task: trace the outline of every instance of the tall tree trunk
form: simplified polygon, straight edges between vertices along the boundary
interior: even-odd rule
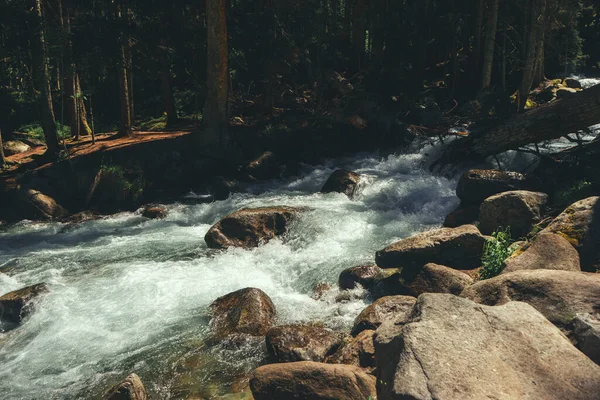
[[[524,67],[518,95],[518,108],[519,112],[524,112],[529,93],[533,83],[536,61],[539,57],[538,53],[540,50],[540,42],[543,32],[543,24],[546,4],[546,0],[532,0],[531,7],[531,23],[527,43],[527,49]]]
[[[207,24],[207,95],[203,117],[207,142],[223,146],[227,145],[228,109],[228,49],[227,26],[227,0],[206,0]]]
[[[368,4],[366,0],[356,0],[354,4],[352,16],[352,40],[354,52],[354,66],[357,71],[360,71],[363,66],[365,57],[366,35],[366,16],[365,14],[367,10]]]
[[[79,128],[79,134],[85,136],[90,135],[92,131],[88,123],[87,118],[87,112],[81,87],[79,74],[75,73],[75,91],[77,94],[77,105]]]
[[[380,67],[383,65],[386,25],[387,4],[387,0],[377,0],[374,5],[374,9],[372,21],[372,57],[375,66]]]
[[[36,88],[40,91],[38,96],[41,107],[42,125],[47,147],[47,153],[52,156],[56,156],[59,151],[59,145],[57,129],[54,113],[50,85],[50,78],[49,74],[44,21],[43,17],[44,13],[42,5],[42,0],[35,0],[35,9],[38,25],[37,23],[38,30],[32,48],[32,53],[34,64],[34,76]]]
[[[2,132],[0,129],[0,170],[4,168],[6,165],[6,159],[4,154],[3,147]]]
[[[127,63],[126,56],[126,44],[122,43],[120,47],[121,49],[120,53],[121,53],[119,69],[119,84],[120,94],[121,116],[121,122],[118,134],[119,137],[129,137],[133,134],[131,126],[131,116],[128,78],[126,63]]]
[[[161,49],[159,49],[159,54],[161,66],[161,83],[163,98],[164,110],[167,116],[166,126],[170,127],[178,122],[178,117],[171,85],[171,74],[168,53],[168,46],[167,41],[163,39],[161,42]]]
[[[541,37],[538,43],[537,50],[537,57],[535,63],[535,70],[532,84],[534,87],[540,84],[545,78],[545,53],[544,49],[545,45],[545,29],[542,28]]]
[[[129,99],[130,119],[132,124],[134,123],[135,117],[134,101],[133,80],[133,75],[132,44],[131,39],[128,35],[127,40],[127,44],[125,50],[126,60],[127,78]]]
[[[475,70],[478,72],[480,71],[481,56],[482,43],[483,39],[483,28],[484,6],[484,0],[476,0],[476,12],[475,27],[474,54],[473,52]]]
[[[494,54],[497,29],[498,18],[499,0],[490,0],[487,12],[487,23],[483,65],[480,89],[484,89],[490,86],[493,66]]]
[[[440,160],[443,163],[453,163],[465,160],[481,159],[529,144],[558,138],[596,124],[600,123],[600,84],[569,97],[543,105],[525,113],[518,114],[496,127],[479,134],[473,134],[463,139],[456,140],[447,147]]]

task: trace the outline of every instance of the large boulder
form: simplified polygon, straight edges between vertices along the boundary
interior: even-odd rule
[[[578,348],[591,359],[591,360],[600,365],[600,320],[589,314],[582,314],[577,315],[573,323],[573,332]]]
[[[500,275],[496,277],[475,283],[464,290],[461,296],[485,305],[500,305],[512,301],[518,301],[525,302],[531,305],[557,326],[567,331],[572,330],[572,323],[577,314],[588,313],[596,316],[600,311],[600,274],[567,271],[538,269],[512,272]]]
[[[600,197],[596,196],[584,199],[573,204],[566,209],[545,228],[543,232],[548,232],[555,233],[562,236],[570,242],[579,252],[582,270],[593,272],[600,269],[600,234]]]
[[[274,305],[269,296],[261,290],[256,288],[245,288],[220,297],[213,302],[210,307],[211,318],[210,325],[212,331],[217,338],[222,338],[228,335],[235,334],[246,334],[252,336],[264,336],[272,326],[276,316],[276,310]]]
[[[432,263],[428,263],[421,270],[411,270],[403,269],[377,282],[372,290],[373,296],[377,298],[394,295],[405,295],[417,297],[424,293],[448,293],[458,295],[468,286],[473,283],[473,279],[468,275],[460,271],[440,265]]]
[[[34,300],[48,291],[47,285],[43,283],[30,286],[14,291],[5,294],[0,297],[0,319],[11,324],[19,324],[31,311],[34,304]]]
[[[533,224],[539,222],[541,218],[543,208],[547,202],[548,196],[544,193],[524,191],[510,191],[494,195],[488,198],[481,204],[479,216],[480,225],[479,226],[481,232],[488,235],[499,229],[504,229],[510,226],[510,231],[513,238],[517,238],[524,236],[532,230]]]
[[[51,197],[35,189],[23,189],[19,191],[16,207],[22,218],[33,220],[48,220],[59,219],[67,215],[67,211]]]
[[[254,371],[250,380],[250,386],[255,400],[352,400],[359,400],[376,399],[375,377],[354,366],[349,365],[329,364],[305,361],[300,362],[277,364],[271,364],[259,367]]]
[[[247,248],[256,247],[276,237],[284,235],[288,230],[290,222],[296,218],[302,209],[297,208],[288,207],[268,207],[249,209],[243,209],[228,215],[221,220],[209,229],[205,236],[205,240],[209,248],[223,249],[231,246]]]
[[[146,390],[141,380],[137,374],[133,373],[125,378],[122,382],[118,384],[111,389],[104,395],[103,400],[147,400],[147,395]]]
[[[556,399],[587,400],[597,398],[600,391],[600,368],[571,344],[563,334],[531,306],[520,302],[511,302],[499,307],[482,306],[471,301],[447,294],[425,294],[419,297],[410,322],[401,327],[386,323],[376,331],[375,345],[378,374],[377,387],[379,399],[447,400],[516,399]]]
[[[332,355],[325,359],[325,363],[344,364],[352,365],[363,368],[371,372],[375,367],[375,359],[374,340],[375,330],[364,330],[355,337],[350,338]]]
[[[363,288],[368,289],[374,285],[382,274],[382,270],[378,266],[371,264],[348,268],[342,271],[339,276],[338,283],[341,290],[354,289],[359,283]]]
[[[318,326],[293,324],[274,327],[269,330],[266,335],[266,345],[269,356],[272,362],[316,361],[321,362],[328,356],[334,353],[340,346],[343,342],[343,335],[328,329]]]
[[[344,170],[337,170],[333,172],[324,185],[321,190],[321,193],[330,193],[335,192],[342,193],[346,194],[349,198],[353,197],[358,187],[360,179],[360,175],[356,173],[350,171]]]
[[[367,307],[356,317],[352,331],[352,335],[356,337],[357,335],[366,330],[375,330],[385,321],[390,321],[398,325],[406,322],[416,302],[416,298],[408,296],[399,295],[397,296],[388,296],[380,298]]]
[[[30,150],[30,146],[18,140],[10,140],[12,141],[7,141],[3,143],[3,147],[5,156],[9,156],[29,151]]]
[[[495,170],[487,170],[473,169],[464,173],[459,180],[456,191],[457,195],[465,205],[470,204],[479,204],[492,195],[507,191],[518,190],[530,190],[538,186],[535,182],[521,173]]]
[[[542,232],[536,236],[532,242],[527,244],[519,250],[519,254],[506,260],[502,273],[508,273],[521,270],[546,269],[555,270],[580,271],[580,261],[578,253],[575,249],[566,239],[559,235],[551,233]]]
[[[471,269],[480,266],[483,249],[486,239],[474,225],[464,225],[457,228],[442,228],[420,233],[411,237],[401,240],[388,246],[384,249],[376,253],[376,264],[382,268],[395,268],[419,270],[426,264],[431,262],[457,269]]]

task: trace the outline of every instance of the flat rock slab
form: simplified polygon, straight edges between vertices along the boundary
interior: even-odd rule
[[[360,400],[377,399],[375,384],[375,377],[354,366],[346,365],[328,364],[305,361],[292,363],[271,364],[260,367],[254,371],[250,380],[250,386],[255,400]]]
[[[597,399],[600,392],[600,368],[573,346],[563,334],[532,307],[525,303],[513,302],[497,307],[482,306],[466,299],[444,294],[425,294],[420,296],[414,310],[412,321],[401,327],[386,323],[377,330],[375,342],[375,349],[378,372],[377,387],[379,399],[446,400],[477,400],[488,399],[517,400],[559,399],[580,400]]]
[[[382,268],[396,268],[414,270],[420,270],[425,264],[434,263],[457,269],[472,269],[480,266],[483,249],[486,239],[474,225],[464,225],[457,228],[444,228],[423,232],[392,244],[376,253],[376,264]]]
[[[580,271],[580,260],[579,255],[575,248],[563,237],[557,234],[542,232],[536,236],[532,242],[521,249],[519,254],[506,260],[502,274],[508,273],[521,270],[546,269],[555,270]]]
[[[316,361],[321,362],[328,356],[334,353],[343,344],[343,335],[323,327],[308,325],[293,324],[291,325],[284,325],[271,328],[266,335],[266,345],[269,356],[272,362]]]
[[[291,207],[262,207],[264,208],[243,209],[228,215],[222,219],[212,227],[208,231],[205,236],[205,240],[209,248],[223,249],[230,247],[236,247],[249,248],[256,247],[267,242],[275,237],[279,237],[287,233],[290,222],[297,217],[303,209]]]

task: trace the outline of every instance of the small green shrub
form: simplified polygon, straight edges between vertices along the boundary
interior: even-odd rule
[[[45,139],[43,130],[42,126],[38,123],[32,123],[30,124],[23,125],[16,130],[18,132],[23,132],[36,138],[44,141]],[[59,139],[64,139],[70,137],[70,127],[66,125],[62,125],[61,123],[57,122],[57,131]]]
[[[478,277],[481,281],[483,279],[488,279],[493,277],[499,275],[503,268],[503,264],[506,259],[511,256],[516,249],[512,241],[510,233],[510,227],[508,227],[504,230],[500,230],[500,229],[492,234],[492,239],[489,239],[485,244],[482,259],[482,268],[479,272]]]
[[[141,168],[126,169],[119,165],[111,164],[103,164],[101,167],[101,174],[99,183],[97,188],[95,201],[99,209],[104,212],[113,212],[122,209],[130,209],[138,204],[143,194],[146,183]]]

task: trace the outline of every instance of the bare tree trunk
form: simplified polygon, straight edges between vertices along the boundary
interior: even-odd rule
[[[493,66],[494,54],[497,29],[498,18],[499,0],[490,0],[488,12],[485,46],[484,51],[484,56],[482,72],[482,76],[480,88],[484,89],[490,86]]]
[[[354,52],[354,61],[356,70],[360,71],[363,66],[363,64],[365,57],[366,35],[366,16],[365,14],[368,7],[366,0],[356,0],[353,9],[352,20],[353,24],[352,31],[352,40]]]
[[[178,117],[171,85],[171,75],[170,66],[168,58],[168,50],[167,41],[163,39],[161,42],[161,49],[159,49],[159,54],[161,65],[161,82],[163,97],[164,110],[167,115],[166,127],[170,127],[178,122]]]
[[[557,138],[600,123],[600,85],[596,85],[577,94],[539,107],[525,113],[516,115],[500,125],[481,134],[473,134],[466,138],[454,141],[445,150],[440,160],[443,163],[453,163],[465,160],[480,159],[529,144]]]
[[[79,74],[75,73],[75,90],[77,94],[77,108],[78,112],[79,132],[80,135],[87,136],[91,134],[91,129],[88,123],[87,118],[87,112],[81,87]]]
[[[41,107],[42,121],[42,125],[47,147],[47,153],[52,156],[56,156],[59,151],[59,144],[56,124],[53,107],[48,66],[48,62],[46,44],[42,2],[41,0],[35,0],[35,10],[38,22],[38,30],[32,48],[32,53],[34,64],[34,70],[35,84],[39,92],[39,98]]]
[[[227,0],[206,0],[207,22],[207,96],[204,109],[203,120],[206,132],[206,139],[209,143],[220,144],[223,148],[227,143],[228,111],[228,49],[227,26]]]
[[[480,69],[481,57],[481,53],[483,37],[483,28],[484,6],[484,0],[476,0],[476,11],[475,32],[474,55],[474,62],[475,68],[478,73]]]
[[[527,43],[527,49],[523,73],[518,95],[518,108],[520,112],[524,111],[530,90],[534,79],[535,65],[540,49],[540,42],[543,32],[543,23],[546,4],[546,0],[532,0],[531,11],[531,26],[529,32]]]
[[[131,38],[128,37],[127,40],[126,48],[125,48],[127,76],[128,90],[129,98],[130,120],[133,125],[135,118],[134,101],[133,80],[133,73],[132,69],[133,69],[132,51],[132,47]]]

